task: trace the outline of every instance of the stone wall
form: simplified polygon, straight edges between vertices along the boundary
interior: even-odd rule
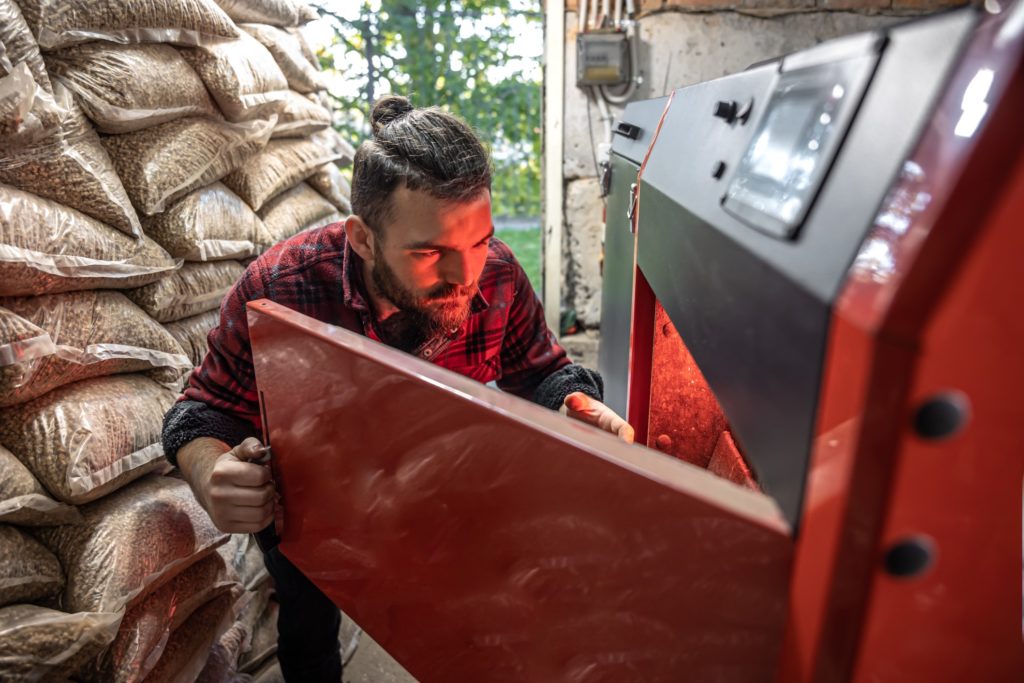
[[[636,100],[662,96],[673,89],[740,71],[753,63],[815,45],[827,39],[881,26],[949,6],[963,4],[960,0],[766,0],[637,0],[641,46],[638,58],[642,81],[632,98]],[[566,6],[564,132],[564,156],[563,305],[576,309],[578,322],[587,329],[600,325],[600,265],[603,224],[595,146],[606,141],[606,129],[597,104],[575,85],[576,62],[575,43],[578,24],[577,0],[569,0]],[[612,119],[618,118],[623,107],[609,107]]]

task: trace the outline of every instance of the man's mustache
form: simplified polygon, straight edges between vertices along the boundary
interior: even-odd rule
[[[426,299],[430,301],[446,300],[473,296],[477,292],[477,285],[464,286],[460,285],[448,284],[443,285],[427,294]]]

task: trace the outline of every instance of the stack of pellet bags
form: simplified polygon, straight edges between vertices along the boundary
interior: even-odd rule
[[[258,678],[276,649],[276,608],[261,554],[247,536],[220,533],[164,459],[160,443],[162,417],[178,396],[186,374],[201,361],[221,298],[243,272],[246,260],[299,231],[338,220],[349,211],[348,186],[337,167],[350,163],[353,149],[334,132],[317,62],[298,27],[317,15],[297,0],[0,0],[0,680],[225,681]]]

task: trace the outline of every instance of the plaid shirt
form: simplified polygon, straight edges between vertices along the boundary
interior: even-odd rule
[[[338,223],[319,229],[303,232],[277,245],[255,260],[221,303],[220,325],[208,334],[209,350],[201,366],[192,373],[182,399],[197,401],[251,423],[256,433],[261,431],[253,363],[247,323],[246,302],[264,297],[314,318],[381,340],[378,324],[369,305],[362,274],[363,261],[348,245],[343,225]],[[543,379],[571,362],[546,325],[540,301],[511,250],[497,238],[492,238],[469,318],[460,330],[427,340],[413,352],[424,359],[484,383],[495,380],[501,389],[530,400]]]

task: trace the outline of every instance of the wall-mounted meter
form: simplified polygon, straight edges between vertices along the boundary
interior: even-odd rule
[[[629,47],[627,33],[623,31],[589,31],[577,35],[577,86],[620,85],[627,83],[630,78]]]

